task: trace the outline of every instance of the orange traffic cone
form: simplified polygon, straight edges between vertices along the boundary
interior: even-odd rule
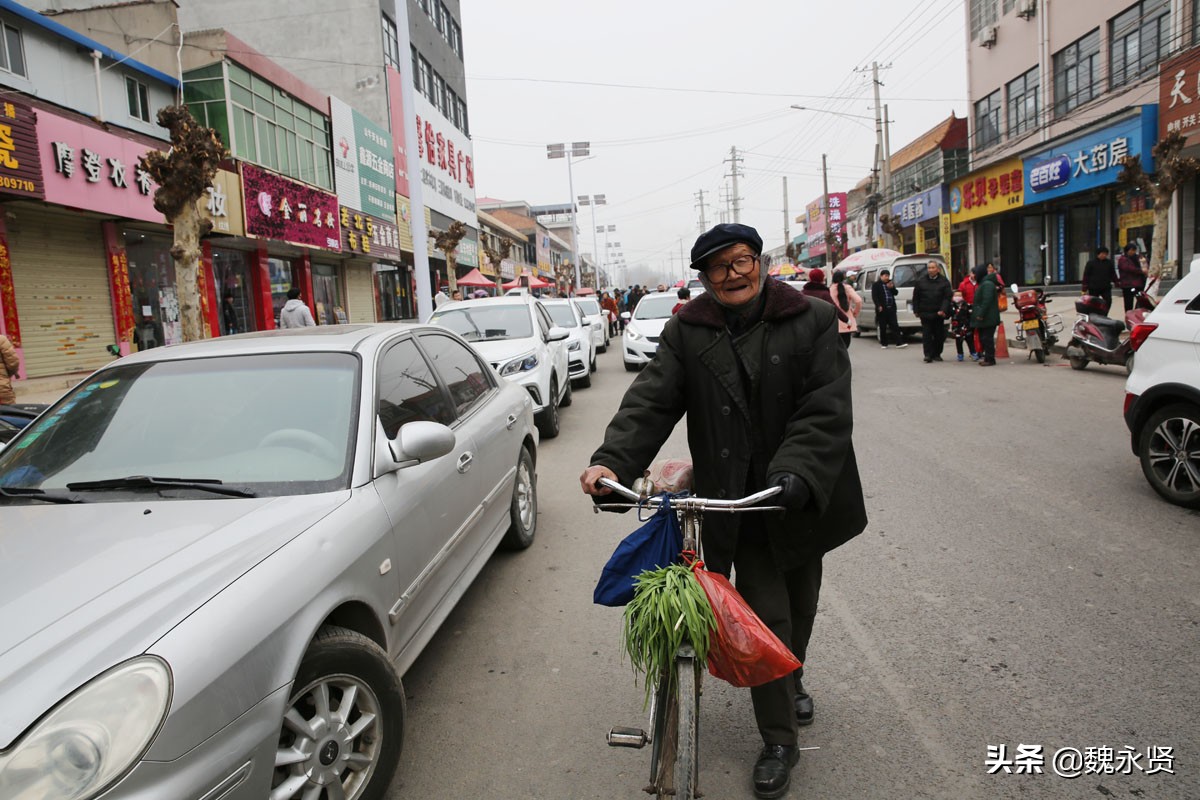
[[[1006,359],[1010,358],[1004,326],[1002,320],[997,329],[996,333],[995,356],[997,359],[1002,358]]]

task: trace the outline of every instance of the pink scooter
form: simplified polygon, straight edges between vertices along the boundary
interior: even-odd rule
[[[1079,316],[1074,325],[1072,338],[1067,348],[1066,354],[1072,368],[1082,370],[1091,362],[1124,365],[1128,373],[1132,371],[1134,356],[1134,348],[1129,334],[1135,326],[1142,322],[1155,305],[1155,300],[1138,291],[1134,308],[1126,313],[1123,321],[1110,318],[1105,312],[1104,299],[1098,296],[1086,295],[1074,304]]]

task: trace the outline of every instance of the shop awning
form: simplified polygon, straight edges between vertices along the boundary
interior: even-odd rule
[[[464,276],[457,279],[457,285],[474,287],[491,288],[495,286],[495,281],[482,274],[477,267]]]
[[[523,271],[517,278],[510,282],[502,284],[504,289],[516,288],[520,286],[525,286],[536,289],[549,287],[553,285],[536,276]]]

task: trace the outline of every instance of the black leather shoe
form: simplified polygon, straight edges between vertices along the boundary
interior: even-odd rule
[[[800,727],[811,725],[814,720],[814,704],[811,696],[801,690],[797,693],[794,703],[797,723]]]
[[[756,797],[769,799],[782,797],[788,790],[790,783],[790,771],[798,760],[799,752],[797,746],[765,745],[753,769],[754,792]]]

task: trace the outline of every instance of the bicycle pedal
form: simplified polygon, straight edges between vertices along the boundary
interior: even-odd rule
[[[649,742],[649,738],[644,730],[640,729],[621,727],[612,727],[607,735],[607,742],[609,746],[639,749],[644,747]]]

